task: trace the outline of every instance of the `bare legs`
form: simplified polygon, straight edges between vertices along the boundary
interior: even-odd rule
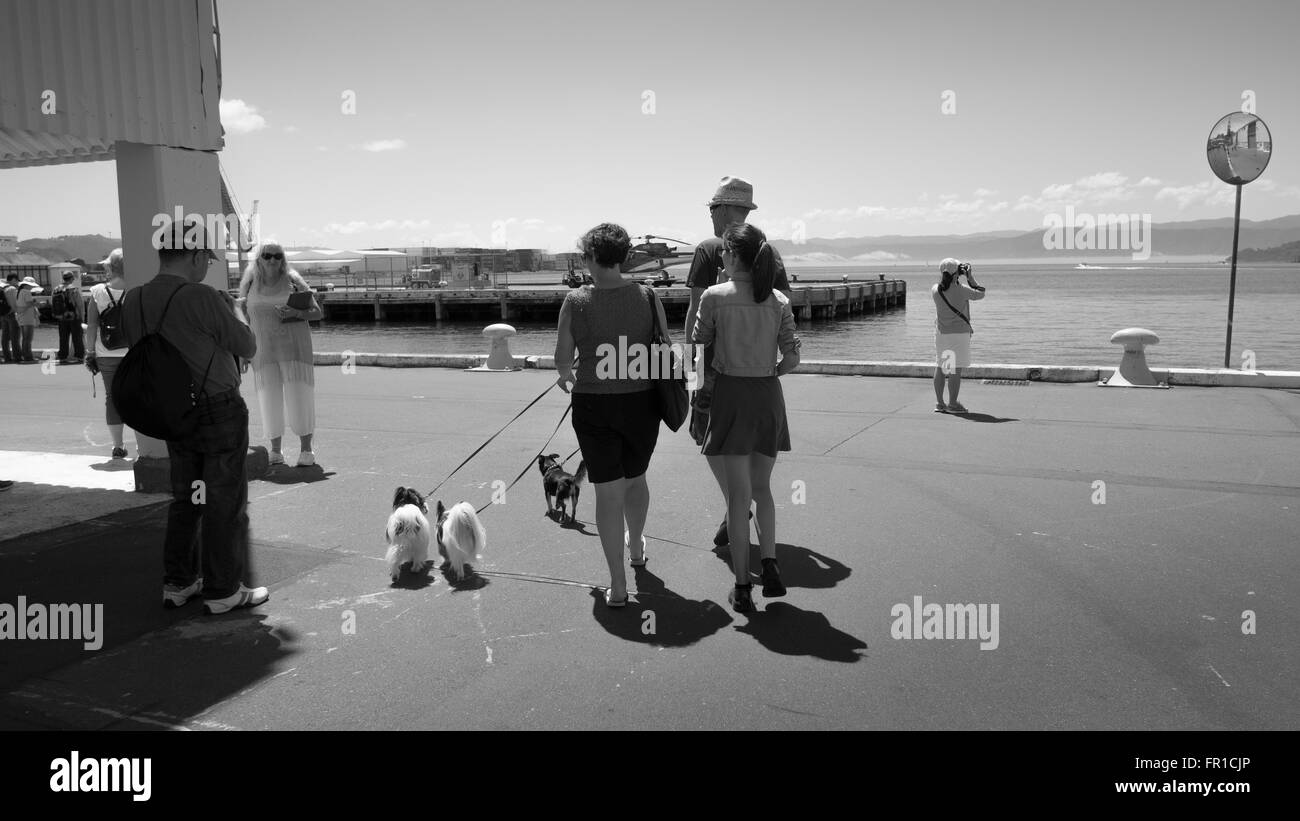
[[[956,404],[961,384],[961,368],[954,368],[954,372],[946,376],[949,398],[948,404]],[[945,377],[942,368],[936,367],[934,374],[934,386],[937,402],[944,405],[943,392]]]
[[[761,558],[775,558],[775,508],[770,486],[770,477],[775,464],[775,458],[756,453],[747,455],[732,455],[709,457],[710,462],[717,458],[722,464],[726,479],[725,491],[728,503],[728,532],[731,548],[732,565],[737,584],[750,584],[749,555],[749,532],[748,515],[751,501],[756,504]]]
[[[631,479],[623,478],[601,483],[593,483],[596,493],[596,523],[602,546],[609,567],[611,596],[615,601],[627,599],[627,586],[624,562],[624,531],[626,527],[629,546],[638,553],[648,510],[650,496],[644,474]]]

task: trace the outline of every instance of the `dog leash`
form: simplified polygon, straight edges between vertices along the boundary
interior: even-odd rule
[[[423,495],[427,498],[432,497],[435,492],[479,453],[508,427],[525,413],[555,387],[554,382],[533,400],[468,456],[440,482],[431,490]],[[566,416],[569,411],[566,407]],[[560,417],[562,422],[564,417]]]
[[[536,455],[534,455],[512,482],[502,491],[503,495],[511,489],[536,463],[537,457],[543,455],[550,442],[556,434],[573,406],[570,402],[551,434]],[[495,503],[494,499],[475,511],[477,516]],[[565,461],[580,450],[579,447],[564,460]]]

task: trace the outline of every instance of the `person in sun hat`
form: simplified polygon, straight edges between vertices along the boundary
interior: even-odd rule
[[[750,213],[758,208],[754,200],[754,187],[747,179],[733,176],[723,176],[712,197],[706,204],[711,218],[713,235],[696,246],[687,278],[690,296],[684,331],[689,339],[697,320],[700,301],[707,288],[726,281],[723,253],[725,246],[722,236],[729,227],[745,223]],[[693,397],[690,427],[697,444],[702,445],[707,422],[707,406],[716,374],[711,367],[713,347],[705,345],[699,368],[704,380]],[[775,268],[773,287],[787,298],[791,298],[791,289],[783,261],[775,248],[769,245]],[[726,499],[725,476],[720,465],[710,461],[710,467],[722,491],[725,511]],[[713,536],[715,545],[721,546],[728,543],[727,521],[725,517]]]
[[[36,361],[32,351],[32,343],[35,331],[40,323],[38,307],[34,297],[45,291],[33,277],[29,276],[22,279],[17,287],[16,304],[16,319],[19,330],[19,351],[20,361],[31,363]]]
[[[148,283],[126,291],[121,306],[123,332],[129,346],[135,344],[149,331],[159,333],[181,353],[199,390],[197,431],[186,439],[168,442],[172,496],[164,545],[164,607],[179,607],[201,594],[208,614],[220,614],[265,603],[270,597],[266,587],[246,587],[249,546],[247,506],[248,486],[245,468],[248,449],[248,409],[240,393],[239,358],[252,359],[258,350],[254,334],[238,315],[229,293],[203,284],[210,265],[221,260],[213,250],[200,222],[192,220],[161,225],[154,234],[160,270]],[[205,488],[203,503],[193,503],[196,482]]]
[[[940,265],[940,281],[931,287],[931,293],[937,312],[935,341],[937,354],[937,361],[934,377],[936,400],[935,413],[967,413],[966,408],[957,401],[961,383],[961,370],[970,365],[970,342],[973,331],[970,321],[970,302],[985,298],[985,288],[978,284],[971,273],[971,266],[954,258],[945,258]],[[944,404],[943,393],[945,382],[948,388],[949,402]],[[958,279],[964,275],[968,284],[963,285]]]
[[[124,342],[109,326],[121,327],[121,303],[126,291],[122,248],[116,248],[101,263],[108,278],[106,282],[91,286],[87,313],[87,329],[90,345],[86,355],[86,367],[92,374],[99,373],[102,377],[105,396],[105,418],[113,443],[112,458],[121,459],[127,456],[124,439],[124,424],[114,405],[112,386],[116,371],[127,351]],[[105,339],[115,347],[108,348]]]

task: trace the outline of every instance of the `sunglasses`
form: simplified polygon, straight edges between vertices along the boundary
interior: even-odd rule
[[[276,260],[284,260],[284,253],[263,253],[261,256],[263,260],[269,261],[273,259]]]

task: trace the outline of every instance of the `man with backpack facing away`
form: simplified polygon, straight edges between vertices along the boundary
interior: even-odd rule
[[[4,363],[18,363],[22,361],[20,350],[20,332],[17,320],[17,285],[20,279],[17,273],[8,273],[0,295],[0,344]]]
[[[260,605],[269,599],[267,588],[244,586],[248,557],[247,481],[244,470],[248,447],[248,409],[239,392],[240,376],[236,358],[252,359],[257,345],[251,329],[236,315],[230,294],[202,284],[210,264],[219,258],[209,249],[200,222],[188,222],[161,227],[154,233],[159,256],[159,272],[150,282],[128,291],[122,300],[121,323],[127,343],[132,346],[115,380],[120,405],[130,392],[185,392],[187,385],[148,383],[148,374],[130,368],[137,344],[151,355],[146,361],[160,366],[178,353],[187,367],[197,401],[193,409],[198,423],[191,434],[168,442],[172,491],[164,549],[164,606],[178,607],[202,593],[208,614],[225,613],[237,608]],[[141,431],[140,427],[123,412],[124,421]],[[169,346],[149,337],[159,335]]]
[[[56,359],[57,364],[74,364],[82,362],[86,356],[82,326],[84,303],[79,282],[73,282],[79,276],[71,271],[65,271],[62,276],[63,284],[54,291],[51,302],[52,314],[58,320],[59,336],[59,346]],[[73,356],[72,360],[68,358],[70,339]]]

